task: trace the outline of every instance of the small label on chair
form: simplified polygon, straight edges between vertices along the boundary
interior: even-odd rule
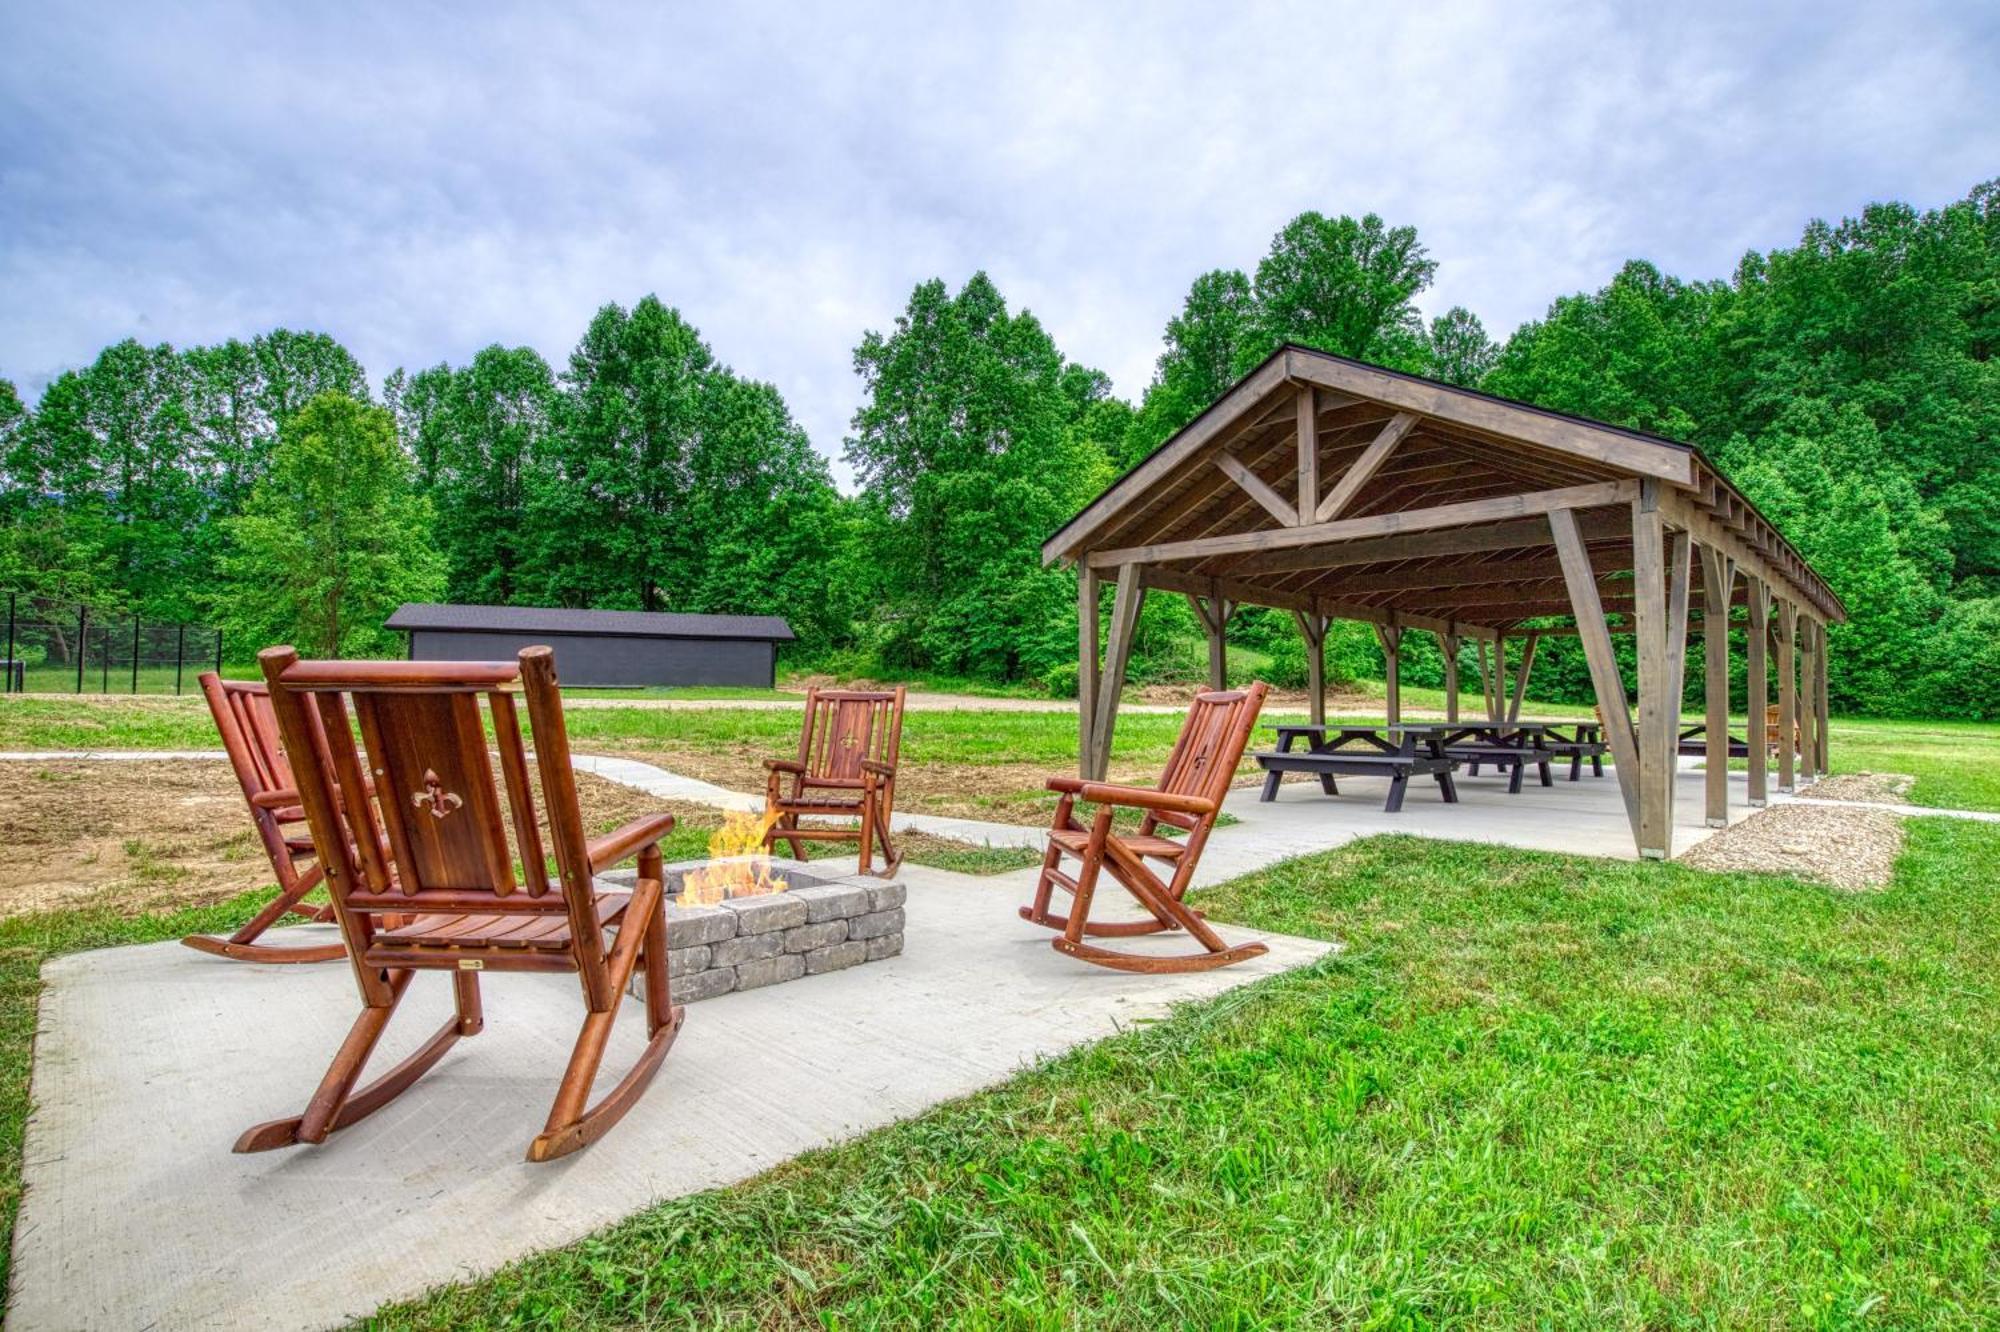
[[[462,958],[457,961],[457,969],[464,971],[476,971],[483,970],[483,960],[472,958]]]

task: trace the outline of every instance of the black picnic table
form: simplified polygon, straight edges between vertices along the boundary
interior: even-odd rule
[[[1603,776],[1603,757],[1607,749],[1601,723],[1593,721],[1567,721],[1518,720],[1505,722],[1478,721],[1447,724],[1446,751],[1468,765],[1468,775],[1476,776],[1482,764],[1491,762],[1510,773],[1510,792],[1518,792],[1526,765],[1538,767],[1541,786],[1553,785],[1549,766],[1555,759],[1569,759],[1569,781],[1579,781],[1583,762],[1589,760],[1594,776]]]
[[[1411,776],[1433,775],[1446,803],[1458,803],[1453,774],[1458,762],[1444,751],[1440,725],[1421,723],[1385,727],[1359,724],[1311,725],[1277,725],[1278,749],[1253,755],[1266,774],[1260,801],[1274,801],[1283,773],[1306,772],[1317,776],[1326,795],[1338,794],[1335,775],[1389,775],[1391,782],[1384,809],[1392,813],[1400,811]],[[1294,748],[1299,740],[1306,740],[1306,750]]]

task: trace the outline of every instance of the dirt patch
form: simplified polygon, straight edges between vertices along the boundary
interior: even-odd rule
[[[1799,791],[1799,795],[1812,798],[1873,803],[1906,803],[1916,778],[1905,774],[1860,772],[1826,777]]]
[[[140,910],[217,901],[273,880],[227,763],[164,760],[155,762],[0,763],[0,916],[88,904]]]
[[[1851,890],[1873,889],[1887,883],[1905,840],[1902,818],[1888,811],[1815,805],[1783,804],[1764,809],[1734,826],[1716,833],[1679,858],[1681,863],[1702,869],[1790,874]]]
[[[0,917],[88,905],[135,913],[218,902],[275,882],[231,770],[225,762],[204,760],[92,761],[0,762]],[[681,829],[699,832],[719,826],[723,812],[708,806],[660,799],[589,773],[575,775],[586,832],[595,837],[645,814],[672,812]],[[911,861],[977,870],[1009,868],[1029,857],[1000,854],[966,857],[979,849],[951,839],[910,832],[898,838],[898,846]],[[855,855],[855,843],[813,844],[813,856]]]

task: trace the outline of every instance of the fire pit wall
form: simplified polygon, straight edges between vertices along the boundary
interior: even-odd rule
[[[903,950],[905,883],[868,876],[831,874],[802,862],[773,858],[770,869],[792,885],[784,892],[728,899],[720,904],[684,907],[677,902],[683,875],[707,862],[689,861],[667,865],[669,903],[666,909],[670,980],[674,1001],[682,1004],[896,957]],[[637,875],[632,869],[601,875],[601,879],[629,887]],[[640,993],[644,976],[634,974],[631,992]]]

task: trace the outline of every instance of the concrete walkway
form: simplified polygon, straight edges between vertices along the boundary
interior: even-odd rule
[[[347,967],[258,967],[208,958],[171,943],[70,955],[46,967],[8,1324],[13,1329],[317,1328],[343,1324],[381,1305],[580,1237],[659,1200],[742,1180],[812,1148],[834,1143],[1004,1080],[1033,1061],[1326,954],[1327,943],[1269,936],[1270,955],[1203,975],[1134,976],[1086,966],[1052,952],[1047,933],[1017,919],[1029,872],[983,879],[908,866],[906,953],[897,959],[701,1003],[650,1093],[601,1143],[573,1158],[535,1167],[520,1159],[546,1111],[583,1013],[572,977],[503,975],[485,987],[487,1026],[390,1108],[316,1146],[238,1157],[228,1148],[245,1126],[301,1108],[357,1009]],[[372,1066],[383,1069],[427,1037],[450,1009],[443,976],[420,976]],[[599,1091],[620,1075],[641,1044],[642,1013],[633,1006],[620,1022]]]

